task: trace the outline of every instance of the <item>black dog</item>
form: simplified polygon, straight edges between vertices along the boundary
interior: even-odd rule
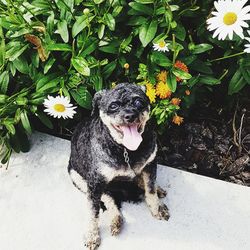
[[[157,167],[155,159],[157,149],[156,136],[146,123],[148,121],[150,108],[149,101],[142,88],[138,85],[126,83],[122,83],[117,85],[113,90],[104,90],[96,93],[93,100],[93,109],[91,119],[78,125],[72,137],[71,153],[68,170],[74,184],[82,191],[87,193],[91,215],[91,219],[86,240],[86,244],[87,248],[92,250],[97,248],[100,243],[98,224],[99,211],[102,201],[106,208],[113,211],[113,219],[111,225],[111,231],[112,235],[116,235],[120,232],[123,220],[122,215],[112,196],[112,184],[115,182],[133,181],[144,190],[146,202],[153,216],[159,219],[168,220],[169,216],[167,206],[158,199],[165,196],[165,191],[155,185]]]

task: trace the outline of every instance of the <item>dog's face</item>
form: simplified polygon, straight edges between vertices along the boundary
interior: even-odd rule
[[[123,145],[130,150],[136,150],[139,146],[142,140],[141,134],[143,133],[146,123],[149,118],[149,110],[150,112],[149,100],[144,92],[142,87],[134,84],[122,83],[117,85],[114,89],[110,90],[105,90],[97,92],[93,100],[93,115],[99,115],[102,121],[108,128],[111,135],[116,142]]]

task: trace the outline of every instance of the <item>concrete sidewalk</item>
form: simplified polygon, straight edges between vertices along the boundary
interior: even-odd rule
[[[168,222],[158,221],[152,217],[148,209],[144,203],[137,204],[123,203],[122,212],[125,218],[124,229],[118,237],[112,237],[109,232],[109,217],[107,212],[101,213],[101,230],[102,242],[100,250],[204,250],[250,250],[250,188],[244,187],[162,166],[158,167],[158,183],[164,188],[168,190],[168,194],[164,201],[169,206],[171,216]],[[7,171],[2,167],[0,171],[0,250],[76,250],[85,249],[83,245],[83,235],[86,229],[86,217],[85,196],[72,185],[66,169],[71,145],[68,141],[37,133],[32,138],[33,148],[29,153],[14,155]]]

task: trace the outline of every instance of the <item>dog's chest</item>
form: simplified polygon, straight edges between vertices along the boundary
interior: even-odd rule
[[[157,151],[157,147],[155,147],[155,150],[147,157],[137,161],[135,160],[132,162],[129,161],[129,163],[124,162],[118,166],[115,166],[112,164],[103,163],[99,166],[99,170],[98,168],[100,174],[105,177],[105,179],[109,182],[118,177],[122,177],[132,179],[141,174],[142,171],[146,165],[147,165],[154,160]],[[121,157],[125,157],[122,154]],[[129,160],[129,156],[128,159]]]

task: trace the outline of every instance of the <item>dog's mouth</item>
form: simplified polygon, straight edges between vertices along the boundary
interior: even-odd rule
[[[142,135],[141,137],[142,128],[142,124],[138,123],[132,123],[132,124],[114,125],[112,126],[120,133],[121,133],[123,137],[122,142],[125,147],[130,150],[133,151],[137,150],[137,149],[142,141]]]

